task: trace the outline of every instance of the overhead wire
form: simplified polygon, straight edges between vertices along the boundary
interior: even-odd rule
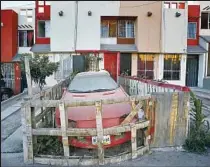
[[[147,3],[139,5],[133,6],[121,6],[121,8],[132,8],[139,7],[152,4],[157,3],[162,1],[154,1],[156,2]]]

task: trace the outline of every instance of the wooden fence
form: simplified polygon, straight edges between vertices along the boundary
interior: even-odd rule
[[[148,96],[132,96],[121,99],[110,99],[95,101],[67,101],[59,100],[62,95],[62,88],[69,84],[69,80],[59,84],[48,90],[43,94],[43,99],[41,100],[37,97],[30,99],[26,99],[25,103],[22,106],[22,116],[23,138],[24,161],[27,163],[36,163],[56,165],[98,165],[110,163],[115,163],[133,158],[148,152],[150,147],[181,146],[186,138],[188,131],[188,118],[189,96],[189,92],[177,92],[153,93]],[[69,128],[66,108],[73,107],[78,107],[80,106],[95,106],[96,122],[96,128],[80,129],[82,128]],[[68,138],[74,136],[97,136],[98,142],[97,144],[98,154],[97,158],[88,158],[70,155],[71,151],[69,148]],[[131,152],[122,153],[110,158],[105,158],[104,154],[103,139],[103,135],[115,135],[124,132],[128,132],[131,131]],[[126,103],[131,103],[131,111],[130,113],[119,126],[107,128],[103,128],[102,123],[102,109],[104,104]],[[64,153],[64,156],[54,156],[50,155],[46,156],[42,155],[38,156],[34,156],[34,152],[33,147],[37,140],[37,136],[41,135],[54,136],[62,136],[62,141]],[[46,128],[45,123],[54,121],[55,109],[59,107],[61,124],[61,128],[54,128],[56,127]],[[141,108],[143,110],[145,115],[145,119],[132,124],[131,121]],[[144,143],[142,147],[137,147],[137,143],[139,139],[137,132],[138,128],[145,132]]]
[[[151,125],[152,121],[147,120],[148,115],[151,115],[152,110],[155,109],[155,99],[149,96],[143,97],[141,96],[129,97],[121,99],[111,99],[96,101],[66,101],[60,100],[62,95],[62,88],[66,87],[70,81],[69,79],[47,90],[41,94],[43,100],[40,100],[40,96],[36,96],[31,99],[30,98],[26,99],[22,106],[22,116],[23,138],[24,162],[29,163],[36,163],[56,165],[79,165],[77,164],[86,165],[102,164],[118,162],[132,158],[135,158],[139,155],[143,155],[144,153],[149,151],[149,130],[145,131],[144,143],[142,147],[137,147],[137,130],[146,128]],[[82,128],[69,128],[66,108],[70,107],[89,106],[94,106],[95,104],[96,110],[96,128],[80,129]],[[70,136],[97,136],[98,154],[97,158],[90,159],[86,159],[81,157],[70,156],[70,152],[68,140]],[[103,135],[114,135],[125,132],[131,131],[131,152],[127,153],[122,153],[115,157],[109,158],[104,158]],[[108,128],[103,128],[102,123],[102,108],[104,104],[126,103],[131,103],[131,111],[130,113],[119,126],[112,127]],[[33,146],[37,141],[37,136],[41,135],[48,136],[62,136],[62,141],[64,153],[64,156],[46,156],[42,155],[38,156],[34,156],[34,150]],[[55,119],[55,108],[59,108],[60,114],[61,128],[54,128],[56,127],[47,128],[45,127],[46,123],[53,122]],[[141,107],[146,111],[146,119],[139,121],[135,123],[130,123],[131,121],[138,112]],[[148,106],[148,105],[150,106],[150,111]]]

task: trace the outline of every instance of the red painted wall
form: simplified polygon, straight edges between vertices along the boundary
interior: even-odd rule
[[[13,57],[15,56],[18,50],[18,15],[15,11],[11,10],[1,10],[1,22],[4,24],[2,28],[1,26],[1,62],[11,62]]]
[[[197,24],[197,32],[196,39],[188,39],[187,44],[190,45],[198,45],[199,43],[199,21],[200,9],[200,5],[188,5],[188,22],[196,22]]]
[[[34,43],[39,44],[50,44],[50,38],[41,38],[37,37],[38,31],[38,20],[50,20],[50,7],[49,5],[45,5],[45,1],[44,0],[44,5],[42,6],[39,5],[38,2],[39,1],[36,1],[35,14],[35,19],[36,17],[35,23],[35,27],[36,35],[35,39],[37,40],[35,40],[36,42]],[[39,13],[38,10],[39,7],[42,7],[44,8],[44,13]]]

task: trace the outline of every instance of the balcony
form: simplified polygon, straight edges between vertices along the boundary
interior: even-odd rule
[[[101,44],[135,44],[135,23],[136,17],[110,17],[102,16],[101,19],[101,38],[100,40]]]

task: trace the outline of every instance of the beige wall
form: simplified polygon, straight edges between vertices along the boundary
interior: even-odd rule
[[[135,25],[136,39],[136,44],[139,52],[152,52],[156,53],[161,51],[161,28],[162,8],[162,2],[152,1],[120,1],[120,6],[119,15],[122,16],[137,16],[136,27]],[[148,10],[152,12],[152,16],[148,18],[147,14]]]

